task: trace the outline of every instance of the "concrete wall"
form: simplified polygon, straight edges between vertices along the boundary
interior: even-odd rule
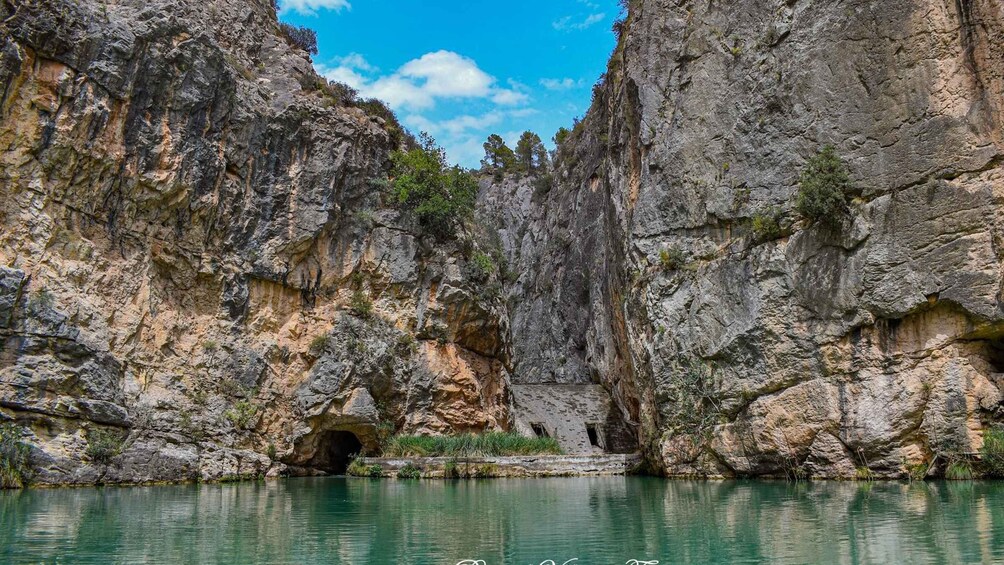
[[[517,431],[526,435],[534,435],[533,424],[542,427],[550,437],[556,438],[567,454],[587,454],[624,451],[618,444],[618,430],[612,429],[610,422],[618,419],[610,417],[611,403],[609,396],[601,385],[546,384],[534,385],[513,385],[515,422]],[[595,429],[598,446],[592,445],[587,430],[590,425]]]

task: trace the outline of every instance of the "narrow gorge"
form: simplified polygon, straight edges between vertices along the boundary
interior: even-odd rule
[[[642,453],[646,473],[674,477],[902,478],[919,464],[939,475],[952,460],[978,458],[985,431],[1004,420],[1004,6],[996,0],[847,1],[757,0],[730,5],[708,0],[631,0],[618,26],[619,40],[587,114],[560,140],[548,174],[480,175],[475,211],[452,238],[430,232],[391,192],[392,153],[415,142],[383,105],[347,98],[317,74],[309,55],[284,36],[272,0],[0,0],[0,423],[13,424],[29,446],[34,483],[53,485],[124,484],[342,473],[355,452],[376,453],[391,434],[444,435],[500,430],[555,436],[567,453]],[[837,160],[848,179],[839,212],[815,221],[800,213],[801,193],[821,155]]]

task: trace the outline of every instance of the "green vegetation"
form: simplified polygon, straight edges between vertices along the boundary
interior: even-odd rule
[[[308,352],[312,357],[320,357],[326,350],[330,341],[330,337],[329,334],[321,334],[312,339],[309,345]]]
[[[21,440],[21,428],[13,423],[0,424],[0,489],[10,489],[23,488],[29,482],[31,474],[29,462],[30,447]]]
[[[103,464],[108,464],[112,459],[120,454],[122,450],[124,439],[121,433],[116,431],[97,430],[93,430],[89,432],[87,437],[88,443],[85,453],[92,461]]]
[[[487,281],[497,272],[497,267],[493,258],[489,254],[479,251],[472,256],[468,263],[468,275],[471,280],[477,283],[482,283]]]
[[[556,146],[560,151],[560,149],[571,135],[572,131],[564,127],[560,127],[555,134],[552,139]]]
[[[402,479],[420,479],[422,475],[421,469],[413,464],[408,463],[397,472],[397,478]]]
[[[998,478],[1004,478],[1004,428],[1000,427],[996,427],[986,431],[984,438],[984,444],[980,451],[985,472],[988,476]]]
[[[540,138],[536,133],[525,130],[518,141],[515,151],[515,157],[517,166],[521,173],[535,175],[546,171],[549,166],[549,161],[547,151]]]
[[[318,55],[317,35],[315,31],[309,28],[302,26],[297,26],[283,22],[279,22],[279,27],[282,34],[291,46],[301,49],[311,55]]]
[[[759,243],[771,241],[781,238],[784,234],[781,222],[783,219],[783,212],[776,208],[771,208],[762,213],[755,214],[751,221],[752,232],[755,240]]]
[[[444,466],[444,478],[449,479],[456,479],[461,478],[461,473],[457,459],[454,458],[448,461]]]
[[[206,340],[202,345],[203,349],[207,352],[211,353],[216,351],[218,348],[218,342],[211,340]]]
[[[361,459],[357,458],[352,461],[347,470],[347,475],[358,477],[381,478],[383,473],[382,465],[377,464],[366,466]]]
[[[827,146],[810,159],[801,175],[795,208],[801,216],[811,221],[831,224],[837,224],[847,205],[847,194],[850,187],[850,178],[847,168],[832,146]]]
[[[683,250],[678,247],[674,246],[662,249],[659,254],[660,266],[666,271],[670,271],[677,270],[684,266],[686,262],[686,256]]]
[[[497,465],[491,464],[484,464],[477,466],[472,474],[473,478],[485,479],[495,477],[499,475],[499,470]]]
[[[905,467],[910,481],[914,481],[918,482],[926,480],[930,470],[931,465],[927,463],[918,463],[914,464],[906,464]]]
[[[483,145],[485,152],[485,156],[481,163],[483,171],[494,175],[497,180],[501,180],[504,175],[511,172],[517,168],[517,158],[515,153],[510,149],[502,138],[496,134],[492,134]]]
[[[397,436],[390,439],[384,449],[385,456],[400,457],[468,457],[555,454],[561,454],[561,449],[557,441],[551,438],[526,437],[515,433],[505,432],[489,432],[481,435],[470,434],[455,436]]]
[[[855,476],[856,480],[861,481],[870,481],[874,480],[874,475],[870,468],[866,466],[858,466],[855,472]]]
[[[242,430],[248,430],[254,427],[260,409],[257,405],[249,400],[240,400],[234,404],[232,408],[224,413],[225,418],[237,429]]]
[[[438,146],[432,137],[423,133],[418,146],[407,151],[397,151],[392,154],[392,165],[391,182],[395,196],[399,204],[416,215],[421,227],[436,237],[442,239],[454,237],[457,230],[473,212],[478,185],[473,175],[459,167],[448,167],[444,150]]]
[[[364,318],[369,318],[373,315],[374,309],[373,301],[370,298],[363,290],[356,290],[351,297],[349,307],[354,315]]]
[[[954,481],[971,480],[975,478],[976,474],[972,466],[968,461],[961,459],[954,459],[949,462],[945,472],[945,479]]]

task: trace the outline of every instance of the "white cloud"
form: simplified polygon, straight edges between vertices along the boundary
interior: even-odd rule
[[[593,13],[584,18],[571,16],[566,16],[557,20],[552,23],[555,30],[562,31],[584,30],[606,19],[606,13]]]
[[[369,78],[377,70],[358,54],[352,54],[335,60],[332,66],[318,65],[318,72],[330,80],[342,82],[359,90],[361,96],[381,99],[395,109],[425,110],[434,106],[438,98],[452,98],[485,99],[502,106],[519,106],[529,101],[525,86],[513,81],[509,81],[511,88],[498,87],[496,79],[481,69],[474,60],[450,51],[441,50],[427,54],[406,63],[393,74]]]
[[[581,81],[577,81],[571,78],[554,79],[552,78],[544,78],[546,79],[541,79],[540,84],[549,90],[555,91],[572,89],[581,86]]]
[[[424,81],[423,87],[431,96],[454,97],[482,97],[487,95],[495,79],[480,69],[473,60],[450,51],[439,51],[424,55],[420,58],[407,63],[397,72],[402,76]]]
[[[337,12],[343,9],[352,9],[348,0],[281,0],[280,4],[282,13],[293,11],[309,16],[315,16],[319,10],[323,9],[336,11]]]

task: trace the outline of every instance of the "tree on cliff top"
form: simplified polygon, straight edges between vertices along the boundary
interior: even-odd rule
[[[499,180],[504,175],[516,169],[517,161],[515,153],[510,149],[502,138],[496,134],[492,134],[483,145],[485,152],[485,156],[481,163],[483,171],[491,173]]]
[[[516,161],[520,171],[533,175],[545,171],[549,164],[547,151],[540,138],[537,134],[530,131],[525,131],[522,135],[517,144],[515,152]]]
[[[423,229],[438,238],[443,239],[455,236],[457,230],[473,212],[478,186],[475,177],[457,165],[451,167],[447,164],[445,152],[429,134],[423,132],[420,136],[418,146],[406,151],[397,151],[392,154],[391,182],[397,202],[414,213]]]

